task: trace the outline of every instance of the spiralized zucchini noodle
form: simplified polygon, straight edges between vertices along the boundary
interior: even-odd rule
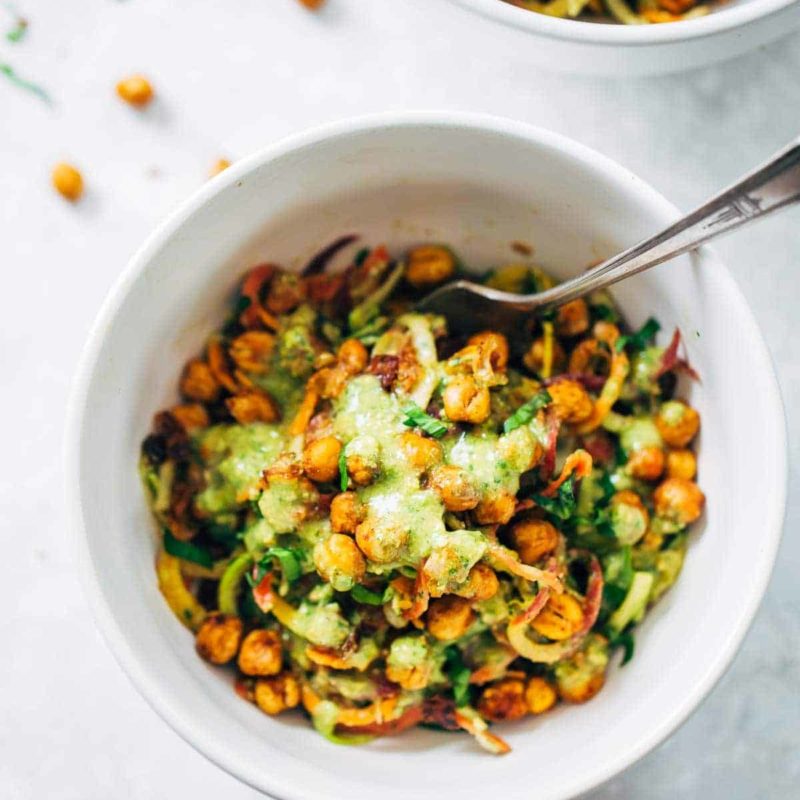
[[[710,11],[710,6],[693,0],[573,0],[546,0],[542,3],[538,0],[497,0],[528,10],[549,16],[567,19],[595,20],[600,21],[604,19],[627,25],[645,25],[690,20],[707,15]]]
[[[491,329],[464,337],[445,318],[413,311],[419,297],[466,271],[450,248],[430,243],[393,256],[385,246],[357,250],[344,271],[328,272],[327,262],[359,247],[350,235],[329,246],[298,275],[271,264],[257,265],[244,276],[226,322],[185,366],[179,380],[181,402],[157,414],[141,449],[140,472],[160,536],[155,575],[167,605],[195,637],[196,652],[207,661],[234,672],[236,692],[270,716],[297,709],[334,744],[359,744],[421,724],[470,734],[487,751],[500,755],[510,748],[491,726],[593,698],[603,686],[612,655],[632,656],[635,628],[682,571],[689,527],[704,511],[691,444],[699,430],[699,413],[676,394],[697,376],[683,357],[679,331],[662,347],[655,319],[630,330],[607,293],[596,293],[534,319],[516,342]],[[539,291],[555,284],[551,276],[534,264],[516,263],[493,270],[482,279],[490,286],[516,292]]]

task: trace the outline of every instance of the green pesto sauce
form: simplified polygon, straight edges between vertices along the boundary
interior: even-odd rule
[[[340,607],[335,603],[328,603],[324,605],[315,605],[305,601],[300,604],[291,626],[293,632],[314,644],[319,646],[336,648],[343,644],[350,632],[350,628],[346,620],[342,617]]]
[[[279,426],[265,423],[255,423],[248,425],[223,424],[213,426],[201,432],[195,440],[197,450],[205,468],[206,488],[196,498],[197,509],[202,513],[212,516],[235,510],[242,504],[237,501],[237,495],[251,488],[258,480],[262,472],[284,449],[286,442],[285,436]]]

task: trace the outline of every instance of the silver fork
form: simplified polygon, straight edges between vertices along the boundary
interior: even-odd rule
[[[417,310],[446,315],[452,329],[467,333],[491,327],[518,339],[525,332],[534,312],[542,312],[613,284],[691,250],[703,243],[777,210],[800,201],[800,137],[764,164],[695,210],[657,234],[552,289],[531,295],[517,294],[498,290],[465,280],[459,280],[434,291],[418,303]]]

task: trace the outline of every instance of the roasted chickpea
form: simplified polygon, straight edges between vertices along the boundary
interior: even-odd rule
[[[700,418],[697,411],[679,399],[666,402],[661,406],[655,419],[655,423],[664,441],[670,446],[676,448],[685,448],[697,434],[700,424]]]
[[[116,91],[119,97],[129,104],[138,108],[144,107],[152,100],[154,93],[153,87],[147,79],[141,75],[133,75],[118,82],[116,86]]]
[[[491,366],[495,371],[504,371],[508,365],[509,355],[509,345],[506,337],[497,332],[489,331],[484,331],[470,337],[467,342],[467,346],[477,346],[484,352],[488,353]]]
[[[265,676],[276,675],[281,671],[282,661],[282,648],[280,635],[276,631],[263,629],[258,629],[250,632],[243,640],[239,653],[237,664],[242,673],[252,676]]]
[[[192,360],[187,363],[180,382],[180,391],[187,398],[203,402],[213,402],[219,394],[220,386],[207,363],[200,360]]]
[[[515,678],[505,678],[485,688],[478,703],[477,708],[480,714],[486,719],[497,722],[510,721],[522,718],[528,714],[528,708],[525,697],[525,684],[523,680]]]
[[[226,399],[225,403],[229,411],[236,421],[243,425],[259,422],[269,423],[278,421],[280,417],[280,409],[271,396],[264,392],[257,390],[250,390]]]
[[[169,411],[173,416],[187,432],[198,430],[208,427],[209,423],[209,416],[204,406],[198,403],[176,405]]]
[[[442,449],[440,444],[434,440],[410,431],[402,434],[399,443],[404,456],[412,467],[422,473],[442,461]]]
[[[263,331],[247,331],[234,339],[229,349],[230,356],[238,368],[246,372],[261,374],[268,371],[270,359],[275,346],[276,340],[273,334]]]
[[[611,515],[611,526],[619,542],[626,545],[632,545],[639,541],[646,533],[649,523],[649,514],[640,497],[636,492],[629,490],[623,490],[614,494],[610,501]]]
[[[525,700],[529,712],[535,715],[542,714],[554,706],[557,700],[557,692],[554,686],[547,680],[541,677],[535,676],[528,680],[525,690]]]
[[[646,446],[632,452],[629,456],[627,462],[627,470],[632,477],[642,480],[649,481],[657,480],[662,474],[664,470],[665,458],[663,450],[659,447],[655,446]]]
[[[72,165],[65,163],[59,163],[52,170],[51,178],[53,187],[66,199],[72,202],[77,201],[83,193],[83,179],[81,173]]]
[[[303,467],[307,476],[316,482],[329,482],[335,480],[339,475],[339,459],[342,448],[340,441],[335,436],[325,436],[306,445],[303,454]]]
[[[338,591],[348,591],[363,578],[366,568],[364,557],[353,539],[345,534],[333,533],[327,540],[318,542],[314,547],[313,556],[314,563],[320,576]]]
[[[587,372],[598,375],[607,375],[609,371],[612,357],[610,348],[606,344],[595,338],[588,338],[577,344],[570,355],[568,371],[572,373],[582,373]]]
[[[556,549],[559,543],[559,532],[549,521],[536,519],[523,519],[513,525],[510,534],[510,541],[512,546],[517,552],[522,562],[528,565],[532,565],[549,555]]]
[[[681,526],[689,525],[700,517],[706,498],[695,482],[679,478],[668,478],[657,487],[653,496],[655,512],[658,517]]]
[[[477,507],[479,500],[479,494],[467,472],[463,469],[454,465],[440,465],[433,468],[430,473],[429,480],[430,485],[439,495],[447,510],[456,512],[468,510]]]
[[[330,509],[330,516],[331,526],[334,532],[354,534],[358,525],[362,521],[364,514],[363,506],[355,492],[344,492],[334,497]]]
[[[463,635],[475,620],[475,614],[471,608],[468,600],[454,595],[448,595],[431,601],[426,617],[427,630],[435,638],[441,641],[451,641],[457,639]]]
[[[695,455],[691,450],[685,449],[670,451],[667,456],[667,476],[671,478],[681,478],[685,480],[691,480],[696,476],[697,468]]]
[[[309,10],[316,10],[320,8],[326,0],[299,0],[299,2]]]
[[[464,422],[479,424],[485,421],[490,413],[490,393],[488,387],[479,387],[473,376],[455,376],[445,389],[443,396],[445,412],[448,418],[453,421]]]
[[[590,321],[589,310],[585,300],[578,298],[559,307],[555,323],[556,332],[560,336],[570,337],[579,335],[589,329]]]
[[[557,380],[549,386],[547,390],[552,399],[552,406],[557,414],[564,422],[572,424],[579,423],[587,419],[593,411],[593,402],[587,391],[579,382],[567,378]]]
[[[369,518],[359,524],[356,530],[356,541],[360,549],[369,560],[375,563],[392,563],[399,558],[408,544],[409,534],[408,530],[402,527],[390,527],[383,525],[377,528]]]
[[[482,525],[505,524],[509,522],[513,515],[516,507],[516,499],[513,494],[506,492],[498,492],[498,493],[482,498],[474,510],[474,515],[477,522]]]
[[[590,634],[580,651],[570,658],[558,663],[555,668],[555,675],[559,697],[569,703],[584,703],[594,697],[604,685],[606,668],[608,664],[609,656],[607,640],[603,637],[596,634]]]
[[[297,707],[300,702],[300,688],[296,678],[291,674],[286,672],[273,677],[263,678],[256,681],[254,689],[254,699],[256,704],[261,710],[270,715],[277,715],[285,710]]]
[[[199,655],[206,660],[215,664],[225,664],[231,661],[236,655],[240,644],[243,627],[243,623],[238,617],[218,613],[207,616],[196,635],[195,647]]]
[[[366,367],[369,359],[369,355],[364,345],[358,339],[346,339],[340,346],[337,352],[337,356],[339,361],[345,368],[349,374],[356,375],[363,371]]]
[[[523,357],[523,363],[529,371],[535,374],[541,373],[544,363],[544,356],[545,346],[543,337],[539,337],[533,341],[530,347]],[[567,362],[566,354],[560,343],[554,340],[552,350],[552,372],[557,373],[562,372]]]
[[[555,641],[562,641],[568,639],[579,630],[584,618],[583,610],[579,601],[569,594],[565,593],[558,595],[553,595],[539,614],[531,624],[535,631],[541,635]]]
[[[380,444],[372,435],[364,434],[356,437],[349,442],[346,447],[346,466],[349,477],[359,486],[365,486],[371,483],[377,476],[380,470]]]
[[[476,601],[480,601],[488,599],[494,596],[497,592],[499,588],[499,581],[495,572],[488,565],[481,563],[477,563],[470,571],[466,582],[456,589],[454,593],[461,597]]]
[[[455,271],[455,261],[452,254],[447,248],[433,245],[416,247],[410,251],[407,258],[407,264],[405,276],[407,281],[416,288],[429,287],[443,282],[451,277]]]

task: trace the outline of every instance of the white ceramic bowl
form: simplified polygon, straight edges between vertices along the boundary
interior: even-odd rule
[[[451,0],[458,4],[491,19],[529,32],[536,39],[528,55],[547,68],[570,72],[590,72],[595,75],[647,75],[679,71],[703,66],[734,57],[786,35],[800,25],[800,2],[796,0],[731,0],[719,3],[709,15],[697,19],[665,24],[632,26],[561,19],[540,14],[496,0]],[[492,33],[487,26],[487,38]]]
[[[173,617],[156,588],[152,525],[135,469],[140,445],[155,411],[174,400],[180,366],[223,319],[229,296],[245,268],[265,257],[294,268],[341,233],[360,232],[365,242],[385,242],[396,249],[424,240],[450,241],[466,262],[479,269],[514,258],[508,242],[525,239],[535,247],[536,259],[562,277],[675,219],[676,209],[639,179],[607,159],[567,139],[511,121],[454,114],[405,114],[345,122],[293,137],[240,162],[208,184],[158,229],[134,258],[99,315],[80,369],[70,417],[67,473],[83,575],[98,621],[116,656],[147,700],[182,736],[230,773],[282,800],[351,800],[368,796],[388,800],[503,797],[507,800],[565,798],[599,784],[647,752],[680,724],[720,677],[746,632],[768,580],[781,529],[786,477],[785,436],[780,398],[767,350],[752,316],[728,272],[708,250],[620,284],[616,295],[633,325],[654,314],[664,323],[664,339],[676,324],[685,332],[690,358],[704,378],[689,394],[704,419],[698,467],[709,508],[702,529],[694,533],[683,577],[640,628],[636,657],[626,668],[612,670],[605,689],[591,703],[503,727],[515,751],[501,760],[480,752],[469,738],[421,730],[356,749],[331,745],[300,718],[269,718],[235,695],[225,675],[194,656],[192,636]]]

